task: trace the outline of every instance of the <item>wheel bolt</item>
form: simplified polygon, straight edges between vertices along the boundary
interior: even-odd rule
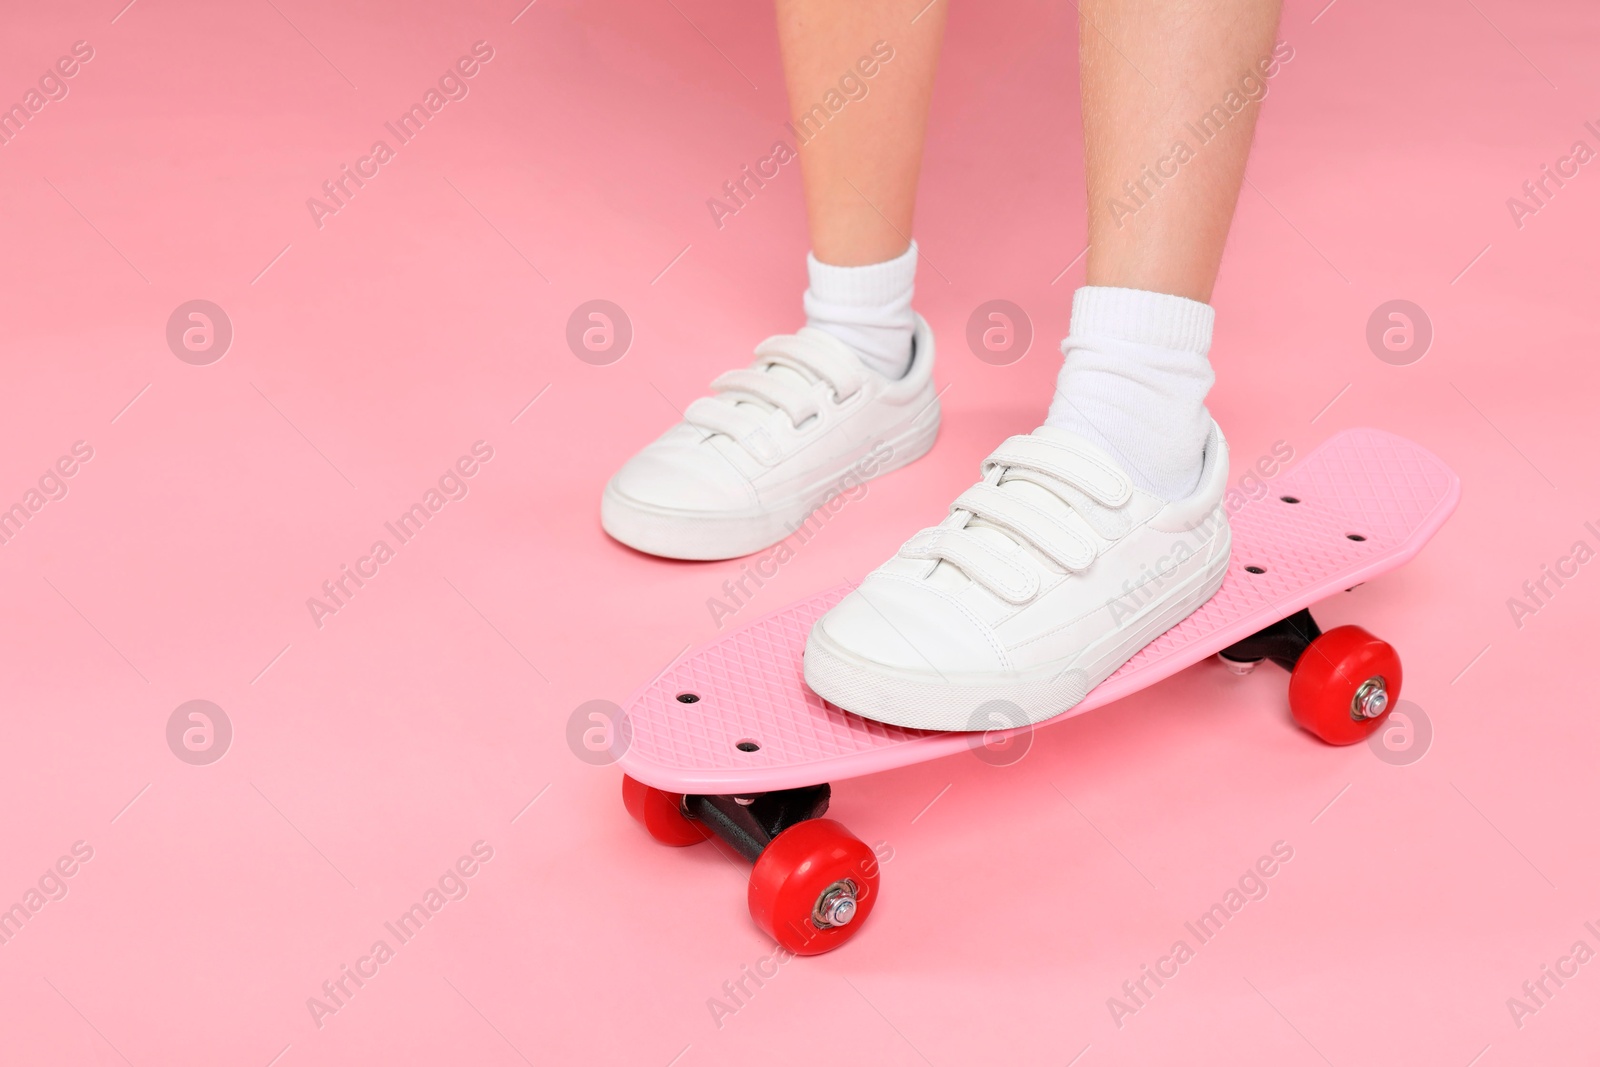
[[[1352,718],[1359,720],[1374,719],[1382,715],[1388,708],[1389,698],[1384,680],[1381,676],[1367,679],[1358,689],[1352,699],[1351,710]]]
[[[831,885],[819,898],[812,917],[820,928],[847,926],[854,919],[857,909],[856,886],[848,881]]]

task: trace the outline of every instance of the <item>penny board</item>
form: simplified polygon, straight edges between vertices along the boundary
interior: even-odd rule
[[[1372,428],[1339,432],[1231,512],[1232,556],[1225,583],[1207,603],[1142,650],[1071,709],[1032,728],[1039,729],[1131,695],[1322,599],[1382,574],[1412,558],[1452,512],[1460,494],[1459,478],[1439,458],[1404,438]],[[754,621],[675,662],[625,704],[626,748],[617,763],[627,774],[648,785],[677,793],[738,794],[795,788],[870,774],[963,751],[977,734],[907,729],[878,723],[842,710],[815,695],[803,680],[802,654],[811,625],[854,587],[847,582]]]

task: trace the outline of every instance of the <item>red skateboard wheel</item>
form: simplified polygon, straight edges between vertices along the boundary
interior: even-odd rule
[[[1402,676],[1400,660],[1393,647],[1358,626],[1341,626],[1325,632],[1314,640],[1300,656],[1291,675],[1288,694],[1291,713],[1300,726],[1332,745],[1349,745],[1366,739],[1377,729],[1399,698]]]
[[[798,823],[779,834],[757,858],[749,881],[748,900],[750,912],[757,925],[781,946],[799,955],[816,955],[839,947],[860,929],[875,905],[879,887],[879,862],[872,850],[836,821],[820,817]]]
[[[622,789],[624,805],[632,817],[641,824],[655,841],[674,846],[685,846],[697,843],[709,837],[709,831],[701,822],[687,818],[682,812],[682,794],[670,793],[646,785],[624,774]]]

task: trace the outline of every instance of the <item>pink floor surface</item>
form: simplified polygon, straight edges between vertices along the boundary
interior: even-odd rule
[[[850,946],[747,979],[772,949],[746,917],[743,867],[718,850],[657,847],[621,811],[617,770],[575,758],[568,723],[585,701],[623,699],[693,642],[871,568],[971,482],[984,453],[1043,414],[1084,246],[1072,7],[1026,2],[956,5],[935,105],[919,222],[921,307],[940,334],[945,426],[933,454],[846,504],[727,620],[707,604],[755,563],[669,564],[624,550],[599,532],[596,494],[607,475],[762,336],[797,323],[805,224],[793,165],[717,228],[705,201],[787,133],[770,8],[707,2],[420,4],[69,2],[13,10],[0,49],[0,101],[39,102],[0,148],[6,225],[0,506],[21,505],[0,548],[6,699],[0,892],[0,933],[0,1061],[9,1064],[1009,1064],[1578,1064],[1595,1057],[1600,999],[1600,870],[1592,661],[1600,522],[1593,428],[1600,179],[1586,160],[1600,144],[1600,15],[1588,4],[1289,2],[1280,35],[1295,51],[1273,82],[1219,287],[1214,408],[1240,470],[1286,447],[1299,456],[1342,426],[1377,425],[1418,440],[1463,476],[1460,509],[1415,562],[1322,606],[1324,625],[1358,621],[1400,647],[1415,737],[1399,750],[1326,748],[1293,727],[1274,668],[1240,679],[1203,666],[1039,735],[1024,760],[1003,768],[964,755],[840,784],[832,812],[885,856],[882,904]],[[1001,298],[1026,310],[1033,345],[1005,366],[979,360],[964,338],[975,308]],[[573,310],[601,298],[626,310],[632,344],[609,366],[578,360],[565,339]],[[1423,308],[1431,343],[1376,356],[1368,321],[1393,299]],[[478,43],[449,103],[404,145],[385,130]],[[1273,875],[1203,944],[1187,930],[1274,849]],[[306,207],[346,165],[369,176],[335,214]],[[436,514],[403,543],[386,528],[433,489]],[[348,565],[367,575],[332,611],[307,607]],[[182,338],[192,300],[212,301],[214,336]],[[1547,165],[1568,175],[1538,206],[1521,189]],[[389,930],[415,903],[438,907],[404,939]],[[212,702],[210,734],[186,732],[194,700]]]

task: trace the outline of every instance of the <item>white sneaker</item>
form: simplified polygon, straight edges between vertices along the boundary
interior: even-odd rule
[[[1194,611],[1219,588],[1227,571],[1231,537],[1223,501],[1227,475],[1226,443],[1213,422],[1207,442],[1200,485],[1188,499],[1171,504],[1137,487],[1109,455],[1077,435],[1047,426],[1007,440],[982,464],[983,480],[957,498],[945,522],[920,532],[814,625],[803,657],[805,680],[819,696],[863,717],[905,727],[955,731],[995,728],[980,709],[997,700],[1013,704],[1001,716],[1014,725],[1043,721],[1070,708],[1152,640]]]
[[[686,418],[630,459],[605,486],[601,507],[602,528],[615,539],[640,551],[670,558],[702,560],[727,559],[758,551],[789,535],[830,496],[905,465],[927,453],[937,436],[940,412],[931,374],[936,351],[929,324],[917,315],[911,367],[901,379],[891,380],[867,368],[849,346],[825,331],[806,326],[796,334],[770,337],[758,346],[754,365],[721,375],[711,384],[716,395],[695,400],[685,411]]]

